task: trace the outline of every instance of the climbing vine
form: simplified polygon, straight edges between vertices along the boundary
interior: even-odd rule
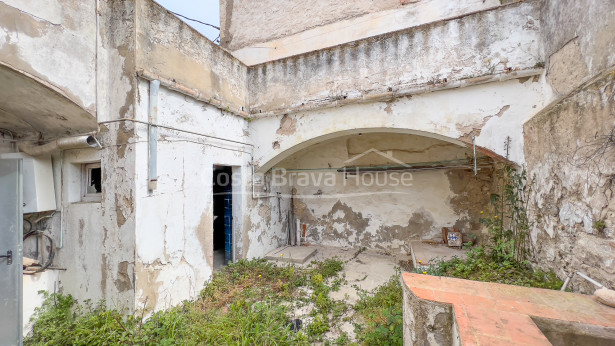
[[[508,164],[504,164],[496,170],[499,182],[496,193],[491,195],[491,204],[493,208],[493,216],[480,220],[489,230],[493,246],[491,255],[496,262],[510,261],[522,262],[527,259],[528,247],[528,241],[530,224],[527,215],[527,198],[530,189],[525,169],[519,170]]]

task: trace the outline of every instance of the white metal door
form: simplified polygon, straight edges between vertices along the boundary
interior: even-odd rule
[[[0,159],[0,345],[20,345],[22,341],[22,277],[23,273],[22,266],[22,239],[23,235],[22,218],[22,161],[17,159]]]

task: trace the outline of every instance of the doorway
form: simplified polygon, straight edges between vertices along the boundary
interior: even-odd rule
[[[23,217],[22,208],[23,198],[22,174],[23,170],[22,161],[17,159],[0,159],[0,192],[2,196],[0,200],[0,248],[0,305],[2,309],[0,316],[0,344],[22,344],[22,299],[23,291],[22,287],[23,273],[22,263],[23,255],[22,251],[23,227],[22,223]]]
[[[213,172],[213,211],[214,215],[213,236],[214,264],[214,270],[216,271],[222,267],[233,261],[233,241],[232,222],[233,218],[232,207],[232,167],[228,166],[224,166],[214,165]]]

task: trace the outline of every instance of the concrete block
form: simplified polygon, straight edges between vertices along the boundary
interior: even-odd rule
[[[285,247],[278,248],[272,251],[264,257],[268,260],[272,260],[302,264],[304,263],[317,252],[317,249],[308,247],[301,247],[283,246]]]

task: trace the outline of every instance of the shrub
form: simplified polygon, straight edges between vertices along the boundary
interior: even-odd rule
[[[403,342],[403,328],[402,291],[400,281],[400,275],[398,271],[398,274],[391,277],[388,282],[380,286],[371,292],[359,291],[360,300],[355,304],[354,308],[357,312],[365,320],[366,325],[363,327],[356,328],[358,340],[368,345],[401,345]]]

